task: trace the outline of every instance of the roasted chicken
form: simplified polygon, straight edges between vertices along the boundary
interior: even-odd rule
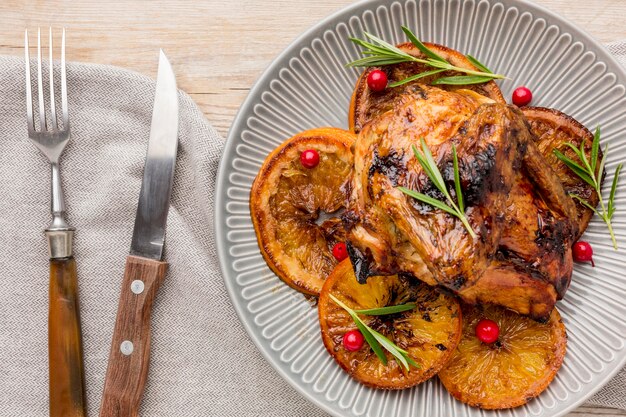
[[[499,103],[470,90],[445,91],[440,88],[411,83],[391,109],[375,117],[363,127],[355,144],[354,176],[348,209],[343,217],[348,232],[349,252],[358,280],[365,281],[368,276],[407,273],[429,284],[442,287],[458,295],[467,302],[499,304],[539,320],[547,320],[557,299],[562,297],[569,284],[572,268],[571,246],[579,231],[576,206],[564,189],[557,175],[539,150],[527,120],[518,108]],[[467,217],[477,237],[473,239],[457,218],[405,195],[397,187],[402,186],[441,200],[443,196],[430,180],[413,154],[412,146],[419,143],[423,137],[434,157],[451,193],[454,194],[454,172],[452,166],[451,147],[455,144],[459,158],[459,169]]]

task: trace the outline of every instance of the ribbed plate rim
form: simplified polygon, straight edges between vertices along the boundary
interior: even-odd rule
[[[321,409],[336,417],[350,417],[349,411],[334,408],[314,396],[278,363],[269,346],[263,345],[261,336],[256,333],[256,327],[253,322],[246,320],[244,305],[236,300],[236,286],[226,266],[228,261],[225,219],[227,215],[225,207],[228,165],[235,146],[238,132],[242,131],[251,110],[256,103],[255,99],[276,76],[286,58],[293,56],[294,52],[310,44],[312,40],[328,29],[367,9],[373,10],[379,6],[387,6],[395,1],[375,0],[361,0],[336,11],[312,26],[292,41],[267,67],[253,85],[234,118],[228,133],[222,155],[220,159],[216,180],[214,215],[214,228],[216,235],[216,247],[223,280],[233,306],[246,332],[263,356],[277,373],[304,397]],[[596,54],[598,60],[604,61],[617,76],[621,84],[626,84],[626,70],[615,59],[602,44],[586,31],[562,16],[530,0],[498,0],[512,7],[518,7],[523,11],[530,11],[533,15],[537,13],[563,27]],[[560,417],[576,409],[611,380],[626,364],[626,351],[622,351],[621,358],[616,360],[617,366],[613,367],[595,387],[584,386],[583,390],[588,389],[580,398],[558,411],[553,417]]]

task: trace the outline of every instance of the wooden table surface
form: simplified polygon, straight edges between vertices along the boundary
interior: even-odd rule
[[[352,2],[347,0],[206,0],[46,0],[0,0],[0,54],[23,55],[23,29],[51,26],[68,28],[68,59],[96,63],[110,64],[134,70],[155,77],[157,68],[158,48],[163,48],[172,62],[180,88],[191,95],[221,134],[226,135],[236,111],[245,98],[250,87],[276,55],[282,51],[294,38],[323,18]],[[540,4],[560,14],[577,24],[602,42],[626,39],[626,0],[535,0]],[[583,406],[569,416],[599,415],[608,416],[626,416],[624,411]]]

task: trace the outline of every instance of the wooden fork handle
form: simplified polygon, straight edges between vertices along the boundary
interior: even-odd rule
[[[150,331],[152,306],[157,292],[165,276],[168,263],[134,256],[128,256],[126,264],[107,370],[103,395],[99,417],[137,417],[147,377],[149,365]]]
[[[50,260],[49,317],[48,327],[49,349],[49,359],[50,417],[86,417],[84,392],[83,359],[77,284],[76,264],[74,258],[70,257]]]

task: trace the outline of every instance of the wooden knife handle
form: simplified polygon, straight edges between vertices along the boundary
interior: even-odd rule
[[[110,352],[101,406],[99,417],[136,417],[138,412],[147,377],[149,361],[151,312],[156,294],[165,276],[168,263],[134,256],[128,256],[126,263],[125,271]]]
[[[76,263],[73,257],[50,259],[49,318],[48,326],[49,358],[50,417],[86,417],[84,391],[83,358],[77,285]]]

